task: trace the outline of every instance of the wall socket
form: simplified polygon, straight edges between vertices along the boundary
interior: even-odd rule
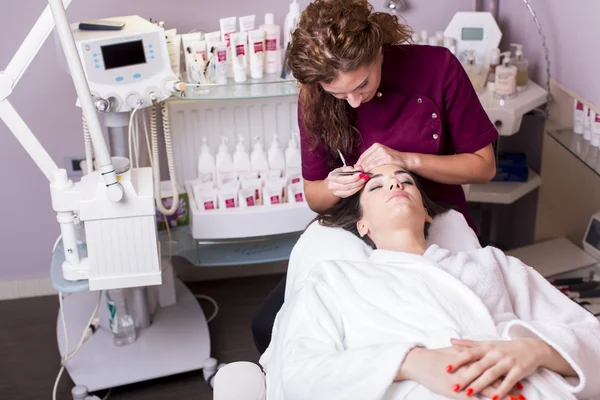
[[[66,169],[68,177],[79,177],[83,176],[83,172],[80,166],[81,161],[85,160],[85,157],[64,157],[64,168]]]

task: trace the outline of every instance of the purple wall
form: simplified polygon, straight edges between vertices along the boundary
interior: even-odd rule
[[[2,185],[0,207],[3,211],[0,234],[0,246],[2,261],[0,265],[0,280],[11,280],[47,276],[52,245],[59,232],[54,212],[51,208],[48,183],[3,123],[0,123],[0,181]],[[79,109],[75,107],[75,93],[69,77],[58,64],[52,36],[41,50],[9,99],[58,165],[64,167],[64,158],[81,157],[84,153]],[[195,29],[209,31],[218,30],[218,18],[231,16],[233,8],[238,16],[256,14],[260,23],[265,12],[274,12],[277,23],[282,24],[288,8],[288,0],[240,1],[231,2],[200,0],[161,1],[155,0],[108,0],[104,1],[74,0],[68,12],[70,21],[134,14],[157,20],[164,20],[167,28],[176,27],[183,32]],[[0,0],[0,14],[4,18],[0,28],[0,71],[4,68],[47,3],[43,0]],[[405,15],[406,21],[416,29],[442,30],[455,12],[461,10],[470,10],[472,0],[455,0],[451,2],[439,0],[409,0],[414,8]],[[373,4],[381,10],[384,0],[377,0]],[[300,0],[301,7],[308,3]]]
[[[550,54],[551,68],[551,75],[555,80],[574,91],[595,105],[600,105],[600,81],[599,76],[600,54],[594,50],[599,47],[600,31],[598,20],[600,13],[600,2],[596,0],[579,0],[575,1],[553,0],[529,0],[538,17],[546,36]],[[546,79],[546,68],[542,43],[535,24],[523,1],[519,0],[502,0],[500,4],[500,22],[505,38],[503,42],[504,48],[516,41],[525,45],[525,54],[532,64],[532,73],[537,82],[544,84]]]

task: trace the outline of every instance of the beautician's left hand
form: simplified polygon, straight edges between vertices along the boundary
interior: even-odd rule
[[[411,153],[406,153],[394,150],[386,146],[379,143],[375,143],[370,147],[361,155],[355,165],[363,169],[363,171],[368,172],[381,165],[392,164],[404,169],[409,170],[412,162],[412,158]]]
[[[544,349],[545,342],[530,338],[523,338],[509,341],[476,341],[452,339],[452,346],[461,349],[469,349],[476,352],[484,351],[485,355],[478,361],[465,368],[458,368],[449,373],[456,374],[457,382],[463,390],[475,395],[491,385],[498,380],[502,381],[495,394],[500,400],[506,397],[515,386],[520,386],[519,381],[533,374],[543,361]]]

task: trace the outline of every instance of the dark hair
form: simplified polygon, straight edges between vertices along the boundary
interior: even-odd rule
[[[375,249],[376,245],[367,235],[363,236],[360,235],[357,228],[357,222],[362,218],[363,212],[359,201],[362,190],[349,197],[341,199],[338,203],[326,211],[318,215],[315,219],[322,225],[328,227],[340,227],[352,233],[361,239],[370,246]],[[430,199],[424,191],[419,181],[415,175],[410,174],[413,178],[422,198],[424,207],[432,219],[448,211],[448,209],[436,203]],[[425,222],[424,229],[425,238],[427,238],[430,225],[430,222]]]
[[[381,50],[393,44],[411,41],[411,28],[398,22],[398,17],[382,12],[373,12],[373,7],[365,0],[316,0],[309,4],[300,17],[297,28],[293,32],[286,63],[288,68],[301,85],[300,99],[301,115],[301,123],[311,138],[312,151],[322,142],[328,152],[329,160],[335,160],[337,149],[346,154],[351,154],[360,143],[361,137],[355,126],[356,113],[346,101],[338,99],[323,90],[320,83],[330,83],[339,72],[349,72],[375,62]]]

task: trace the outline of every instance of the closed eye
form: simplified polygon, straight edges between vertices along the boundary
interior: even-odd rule
[[[382,185],[378,185],[374,186],[370,188],[369,187],[369,192],[370,192],[382,187]]]
[[[412,181],[408,180],[401,183],[404,185],[405,184],[411,185],[415,185],[414,184]]]

